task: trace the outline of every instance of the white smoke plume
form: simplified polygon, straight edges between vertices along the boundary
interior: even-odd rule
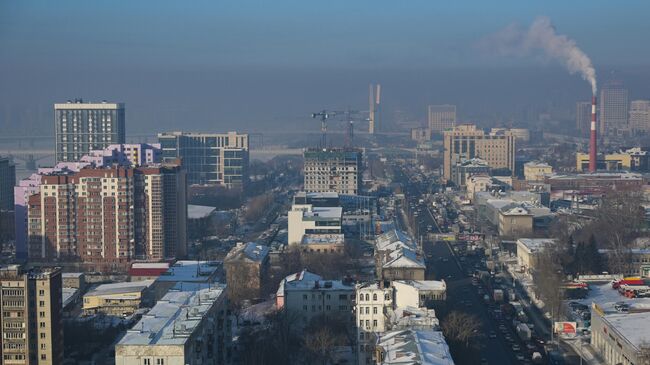
[[[494,34],[483,39],[479,45],[489,51],[511,56],[526,56],[540,49],[546,55],[563,63],[571,74],[578,72],[591,85],[592,93],[596,95],[597,87],[595,70],[589,57],[577,46],[575,41],[565,35],[558,34],[548,17],[538,17],[526,30],[515,24],[509,26]]]

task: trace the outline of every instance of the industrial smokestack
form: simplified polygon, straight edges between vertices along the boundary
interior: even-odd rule
[[[590,134],[589,157],[589,172],[592,173],[596,172],[597,168],[597,142],[596,119],[596,106],[597,100],[595,94],[592,98],[591,124],[590,129]]]

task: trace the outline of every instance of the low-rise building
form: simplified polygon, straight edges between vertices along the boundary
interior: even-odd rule
[[[170,263],[166,262],[151,263],[147,262],[138,262],[132,264],[128,272],[131,279],[131,281],[148,280],[154,280],[156,279],[168,271],[170,267]]]
[[[224,286],[212,285],[206,289],[185,291],[175,288],[170,291],[122,337],[115,347],[115,365],[172,365],[179,364],[188,365],[221,364],[228,362],[229,335],[226,315],[227,303]]]
[[[73,273],[62,273],[62,286],[65,288],[73,288],[83,290],[85,289],[85,273],[75,272]]]
[[[499,214],[498,231],[500,236],[507,237],[513,237],[529,235],[533,233],[533,214],[526,207],[517,205],[515,206],[507,206],[499,210]]]
[[[647,172],[649,168],[650,156],[647,149],[638,147],[625,150],[622,150],[612,153],[597,156],[597,169],[600,171],[617,171],[621,170]],[[576,153],[576,167],[578,172],[588,171],[589,159],[589,155],[586,153]]]
[[[647,324],[650,320],[650,313],[646,312],[634,313],[611,313],[603,311],[597,304],[592,305],[591,328],[591,345],[598,350],[604,361],[608,365],[626,365],[643,364],[647,357],[643,358],[641,355],[642,348],[647,353],[648,339],[650,335]]]
[[[550,176],[553,172],[553,168],[549,164],[535,161],[531,161],[524,164],[524,177],[526,181],[543,181],[545,176]]]
[[[215,261],[201,261],[179,260],[169,267],[166,271],[156,278],[152,289],[154,300],[160,299],[172,288],[178,285],[182,288],[185,287],[196,287],[205,288],[211,286],[212,284],[224,280],[221,274],[223,270],[223,263]]]
[[[441,331],[431,330],[417,330],[407,329],[392,331],[384,334],[379,340],[376,346],[376,365],[394,365],[399,364],[406,365],[410,364],[427,365],[453,365],[454,362],[451,356],[449,348]]]
[[[532,272],[536,270],[537,268],[538,255],[547,247],[555,244],[555,240],[543,238],[521,238],[517,240],[517,258],[518,264],[523,271]]]
[[[468,178],[474,175],[489,175],[491,170],[490,167],[486,161],[478,158],[473,158],[464,160],[452,166],[452,181],[458,186],[464,186]]]
[[[375,241],[375,260],[377,273],[380,279],[389,282],[392,280],[424,280],[424,274],[426,267],[418,245],[416,241],[405,233],[398,230],[392,230],[378,236]]]
[[[332,316],[340,318],[351,325],[354,319],[353,310],[355,295],[355,288],[352,284],[338,280],[324,280],[318,275],[305,271],[300,273],[289,275],[281,282],[277,294],[279,308],[283,308],[296,314],[299,319],[297,325],[305,326],[314,318],[320,316]]]
[[[302,252],[331,253],[343,253],[345,249],[345,241],[344,234],[305,234],[299,247]]]
[[[446,300],[446,281],[424,280],[396,280],[391,283],[394,289],[395,306],[398,307],[416,307],[415,308],[426,307],[430,308],[433,302]]]
[[[378,336],[388,330],[388,321],[390,317],[393,306],[393,287],[384,287],[378,283],[356,284],[356,294],[357,298],[356,303],[357,342],[358,364],[363,365],[372,363],[376,341]]]
[[[304,234],[338,234],[342,233],[342,215],[343,211],[341,207],[317,207],[311,204],[294,204],[288,214],[288,242],[290,245],[295,244],[301,244]]]
[[[151,302],[151,298],[149,290],[154,281],[152,280],[147,280],[143,281],[114,283],[108,284],[102,284],[92,289],[83,296],[83,312],[86,316],[99,313],[116,316],[127,316],[132,314],[142,306],[148,306]]]
[[[252,242],[244,243],[240,242],[228,253],[224,261],[224,266],[226,273],[226,278],[228,297],[232,302],[238,302],[243,299],[251,299],[260,297],[264,279],[268,276],[269,262],[269,247]]]

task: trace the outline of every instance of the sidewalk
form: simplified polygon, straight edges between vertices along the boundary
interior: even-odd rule
[[[604,361],[590,343],[583,343],[581,337],[578,337],[574,339],[562,339],[561,341],[569,346],[573,349],[575,353],[582,357],[584,364],[591,365],[606,365],[605,361]]]

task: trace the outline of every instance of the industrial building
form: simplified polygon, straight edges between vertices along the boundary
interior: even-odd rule
[[[650,170],[650,154],[646,148],[635,147],[615,152],[597,156],[596,163],[596,169],[599,171],[622,171],[620,170],[631,171],[646,172]],[[578,172],[587,171],[589,162],[589,155],[582,153],[576,153],[576,169]]]
[[[226,335],[229,327],[226,315],[227,303],[224,287],[214,284],[206,288],[195,290],[172,289],[122,337],[115,347],[115,365],[168,365],[179,364],[188,365],[219,364],[228,363],[229,336]]]
[[[55,129],[55,162],[75,162],[92,150],[104,149],[112,144],[125,144],[125,109],[123,103],[110,103],[106,102],[94,103],[84,103],[80,98],[66,103],[54,103]]]
[[[479,158],[485,161],[491,169],[507,169],[513,174],[515,170],[515,137],[513,133],[509,131],[500,131],[493,133],[486,133],[473,125],[466,124],[457,126],[451,130],[443,132],[444,144],[444,157],[443,161],[444,167],[443,176],[446,181],[452,180],[452,175],[453,167],[465,160],[470,160],[475,158]]]
[[[29,364],[58,365],[63,364],[63,296],[61,272],[61,268],[49,268],[26,270],[18,265],[11,265],[0,268],[0,278],[2,297],[0,308],[2,315],[2,364],[29,365]]]
[[[209,133],[172,132],[158,134],[158,139],[161,145],[164,160],[168,161],[180,158],[186,171],[189,185],[220,186],[230,189],[240,190],[245,188],[249,178],[248,172],[249,160],[249,135],[232,132],[217,134]]]
[[[304,190],[307,192],[336,192],[340,194],[349,194],[356,195],[361,192],[362,181],[361,177],[362,163],[362,153],[360,149],[346,148],[325,148],[321,149],[308,149],[303,152],[304,162]]]

